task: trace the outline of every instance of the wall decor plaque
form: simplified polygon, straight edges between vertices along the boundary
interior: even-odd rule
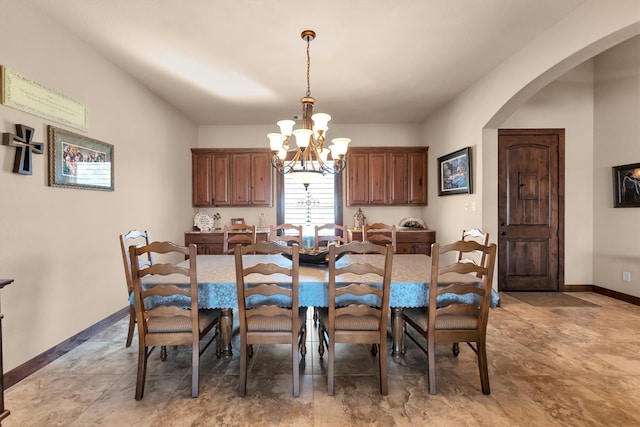
[[[88,130],[88,114],[87,107],[78,101],[56,91],[46,87],[2,65],[0,69],[1,79],[1,93],[0,100],[3,105],[40,117],[54,121],[84,131]]]

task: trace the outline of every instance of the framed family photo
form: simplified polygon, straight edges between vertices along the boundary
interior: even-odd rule
[[[471,157],[471,151],[469,146],[462,149],[438,158],[438,195],[441,196],[455,194],[466,194],[472,192],[472,180]]]
[[[640,207],[640,163],[617,166],[612,168],[613,172],[614,198],[614,208],[629,207]]]
[[[49,186],[108,191],[114,191],[114,171],[113,166],[114,146],[64,129],[48,125],[49,171]]]

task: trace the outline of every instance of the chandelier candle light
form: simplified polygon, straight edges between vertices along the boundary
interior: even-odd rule
[[[295,120],[281,120],[276,123],[280,128],[280,133],[269,133],[270,148],[273,152],[271,161],[274,168],[283,174],[291,174],[307,188],[310,183],[317,182],[325,173],[336,174],[342,172],[346,164],[345,157],[350,140],[349,138],[334,138],[331,145],[327,148],[324,147],[325,138],[331,116],[325,113],[319,113],[313,114],[313,106],[316,100],[311,96],[310,87],[310,42],[317,36],[313,30],[306,30],[301,33],[301,38],[307,42],[307,91],[305,96],[301,98],[302,110],[302,128],[293,130]],[[291,137],[292,133],[295,137],[297,147],[292,158],[289,154],[289,150],[293,151],[291,144]],[[328,163],[329,153],[333,161],[333,166]]]

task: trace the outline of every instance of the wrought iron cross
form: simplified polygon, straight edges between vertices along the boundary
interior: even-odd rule
[[[16,155],[15,155],[13,172],[21,174],[30,175],[32,174],[32,153],[41,154],[43,153],[44,143],[34,142],[32,140],[35,132],[33,128],[20,124],[16,124],[16,135],[9,133],[3,133],[2,144],[16,148]]]
[[[298,200],[298,205],[304,207],[306,211],[306,217],[307,215],[306,222],[307,224],[311,224],[311,208],[320,204],[319,200],[315,199],[312,199],[312,194],[306,189],[305,199]]]

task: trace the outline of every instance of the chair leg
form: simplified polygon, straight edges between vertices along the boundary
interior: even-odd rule
[[[163,362],[167,360],[167,347],[165,346],[161,346],[160,357]]]
[[[238,395],[242,397],[246,396],[247,373],[248,355],[249,345],[241,341],[240,358],[240,371],[239,382]]]
[[[306,325],[306,321],[305,321],[303,322],[302,322],[300,331],[298,337],[298,344],[302,357],[305,357],[307,352],[306,345],[306,336],[307,330]]]
[[[136,387],[135,400],[140,400],[143,398],[145,382],[146,377],[147,357],[147,346],[146,348],[142,342],[139,345],[138,363],[137,376]]]
[[[457,357],[459,354],[459,344],[458,342],[454,342],[452,346],[452,352],[455,357]]]
[[[328,345],[328,395],[333,396],[334,394],[334,385],[335,351],[335,343],[333,339],[330,339]]]
[[[293,396],[298,398],[300,391],[300,382],[299,377],[300,379],[299,364],[299,348],[294,341],[292,344],[292,352],[293,386]]]
[[[199,393],[199,352],[200,354],[199,347],[199,341],[196,341],[192,346],[192,397],[194,398],[198,397]]]
[[[136,321],[136,317],[135,310],[134,306],[130,305],[129,308],[130,308],[129,313],[130,313],[128,331],[126,342],[126,347],[130,347],[133,337]]]
[[[379,371],[380,379],[380,391],[381,395],[386,396],[388,395],[388,380],[387,371],[386,354],[386,350],[384,350],[385,343],[383,340],[380,344],[380,349],[378,352]]]
[[[435,357],[435,341],[432,339],[428,339],[428,356],[429,386],[429,390],[430,394],[435,395],[436,393],[436,380]]]
[[[488,395],[490,394],[490,387],[488,369],[488,363],[486,353],[486,344],[484,340],[477,342],[477,347],[478,365],[480,374],[481,386],[483,394]]]
[[[321,323],[318,327],[318,331],[319,345],[318,349],[319,357],[323,359],[324,351],[324,331]]]

